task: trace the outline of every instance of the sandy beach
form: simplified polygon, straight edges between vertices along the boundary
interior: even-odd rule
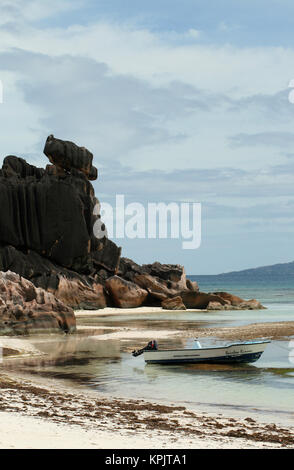
[[[156,403],[140,400],[106,399],[89,392],[75,391],[60,384],[43,382],[37,379],[26,379],[8,375],[1,375],[0,380],[1,395],[0,416],[1,421],[0,448],[110,448],[243,448],[269,448],[294,447],[294,430],[268,423],[259,422],[249,417],[243,419],[226,417],[202,412],[197,413],[185,407]]]
[[[31,338],[1,337],[0,341],[4,354],[3,366],[0,375],[1,398],[0,405],[1,428],[0,433],[0,448],[160,448],[269,448],[294,447],[294,429],[289,425],[279,425],[251,416],[235,416],[207,411],[196,411],[188,406],[177,406],[171,403],[154,400],[130,399],[118,397],[107,397],[85,387],[79,386],[73,387],[64,381],[25,374],[13,368],[14,360],[20,364],[34,357],[43,356],[46,360],[46,353],[36,347]],[[95,341],[105,341],[113,339],[125,340],[133,338],[143,344],[147,338],[166,338],[180,335],[184,337],[210,337],[222,339],[246,339],[254,337],[268,337],[274,339],[285,339],[294,334],[294,322],[279,322],[259,323],[236,327],[204,328],[195,330],[171,329],[162,330],[140,329],[135,327],[89,326],[79,323],[79,319],[104,315],[130,315],[129,311],[123,311],[116,309],[106,309],[102,311],[76,311],[78,322],[78,333],[72,336],[72,341],[79,341],[86,335],[91,334]],[[158,313],[158,309],[141,309],[130,313]]]
[[[237,340],[245,340],[253,338],[260,338],[279,339],[294,336],[294,321],[283,321],[279,322],[265,322],[253,323],[246,325],[235,327],[229,327],[207,328],[203,327],[195,329],[186,329],[181,328],[181,331],[174,330],[170,331],[166,330],[160,331],[143,330],[138,331],[129,328],[124,333],[124,337],[146,337],[146,331],[149,336],[154,335],[155,339],[165,336],[173,335],[185,337],[216,337],[220,339]],[[77,320],[85,318],[105,317],[118,316],[123,319],[124,316],[138,316],[146,314],[154,314],[154,316],[160,316],[161,313],[178,314],[183,312],[174,310],[165,310],[159,307],[139,307],[131,309],[107,308],[95,311],[83,310],[77,310],[75,313]],[[192,309],[187,309],[186,312],[196,312]],[[205,312],[208,310],[197,310],[197,312]],[[121,337],[121,331],[116,336]],[[79,324],[80,331],[83,327]],[[113,333],[111,337],[115,337]]]

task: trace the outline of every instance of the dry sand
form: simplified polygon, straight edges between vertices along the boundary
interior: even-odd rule
[[[146,306],[148,307],[126,308],[117,308],[107,307],[103,309],[97,310],[76,310],[75,314],[77,318],[86,316],[89,317],[113,316],[136,315],[166,313],[172,313],[177,314],[185,312],[195,312],[195,309],[186,309],[185,311],[181,310],[168,310],[161,307],[152,307]],[[206,312],[206,309],[202,310],[200,309],[196,312]]]

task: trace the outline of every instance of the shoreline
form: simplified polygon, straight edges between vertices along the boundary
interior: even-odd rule
[[[182,448],[186,449],[193,448],[238,448],[242,449],[257,448],[294,448],[294,427],[263,422],[250,417],[240,418],[193,410],[188,407],[139,399],[108,398],[87,390],[74,390],[69,387],[55,381],[46,382],[37,378],[21,378],[11,374],[0,374],[1,397],[0,416],[2,425],[0,435],[0,448],[94,448],[98,449],[149,448]]]
[[[60,335],[43,335],[26,337],[0,337],[0,346],[9,351],[15,350],[18,354],[5,356],[4,365],[0,370],[0,386],[1,390],[0,415],[2,425],[0,433],[0,448],[94,448],[98,449],[149,448],[209,449],[218,448],[294,448],[294,428],[290,419],[276,419],[265,413],[219,408],[216,413],[211,407],[199,404],[198,408],[186,403],[174,403],[162,400],[121,397],[105,395],[79,384],[71,384],[65,380],[34,375],[13,369],[14,360],[18,365],[40,359],[50,361],[50,357],[58,357],[59,351],[54,351],[49,354],[38,348],[38,343],[55,341]],[[257,338],[266,336],[278,340],[288,338],[294,334],[294,321],[254,323],[248,325],[229,327],[202,327],[195,329],[179,327],[158,330],[131,326],[107,326],[78,324],[77,334],[65,336],[61,343],[73,342],[75,347],[81,344],[85,338],[91,338],[96,346],[96,341],[119,340],[125,341],[135,338],[140,342],[145,343],[147,338],[192,337],[228,340]],[[122,314],[121,309],[112,309],[106,316]],[[90,311],[86,311],[77,318],[85,319]],[[123,346],[124,351],[130,351],[128,343]],[[90,315],[92,320],[97,313],[93,311]],[[128,308],[123,314],[129,315]],[[147,313],[145,309],[139,313]]]
[[[142,328],[138,329],[130,327],[106,327],[117,331],[104,335],[103,339],[139,338],[150,338],[152,332],[154,339],[171,336],[187,338],[191,337],[204,338],[213,338],[227,340],[237,340],[244,341],[256,338],[265,338],[277,340],[294,337],[294,321],[287,321],[268,321],[255,323],[251,323],[247,325],[223,327],[208,327],[202,326],[195,328],[186,328],[182,326],[180,331],[175,328],[171,330],[164,329],[155,331]],[[123,320],[125,316],[134,316],[138,315],[138,319],[142,315],[168,314],[181,315],[187,313],[195,313],[212,312],[207,310],[202,310],[188,309],[184,311],[174,310],[166,310],[161,307],[140,307],[129,309],[114,308],[109,307],[99,310],[76,310],[75,314],[77,321],[77,333],[89,329],[97,330],[103,327],[87,325],[78,321],[84,322],[87,318],[91,319],[104,317],[109,318],[118,316]],[[197,321],[197,315],[194,320]]]
[[[96,310],[74,310],[76,318],[80,318],[89,316],[90,317],[116,316],[132,315],[149,314],[158,314],[165,313],[172,314],[170,313],[176,314],[180,314],[192,312],[207,312],[210,310],[204,309],[200,309],[172,310],[164,309],[161,307],[155,307],[143,306],[145,307],[126,308],[110,307],[106,307],[102,309]]]

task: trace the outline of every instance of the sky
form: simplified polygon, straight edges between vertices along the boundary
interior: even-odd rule
[[[294,3],[289,0],[96,0],[0,0],[0,79],[3,85],[3,101],[0,105],[0,160],[10,154],[20,156],[35,165],[45,167],[48,162],[42,150],[48,134],[86,146],[94,155],[94,165],[98,168],[99,178],[94,184],[96,195],[100,201],[114,204],[116,194],[123,194],[127,203],[132,202],[201,203],[202,207],[202,241],[199,249],[183,250],[181,239],[114,239],[123,249],[123,255],[142,263],[159,262],[184,264],[188,274],[213,274],[290,261],[294,259],[292,244],[294,230],[294,105],[288,97],[292,89],[289,85],[294,76],[294,40],[293,31]]]

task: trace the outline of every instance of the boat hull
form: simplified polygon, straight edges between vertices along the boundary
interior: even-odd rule
[[[158,350],[144,351],[144,359],[149,364],[168,364],[191,363],[251,363],[257,361],[264,351],[267,345],[271,341],[264,341],[262,342],[257,342],[239,343],[233,344],[223,347],[204,348],[196,349],[170,350]]]

